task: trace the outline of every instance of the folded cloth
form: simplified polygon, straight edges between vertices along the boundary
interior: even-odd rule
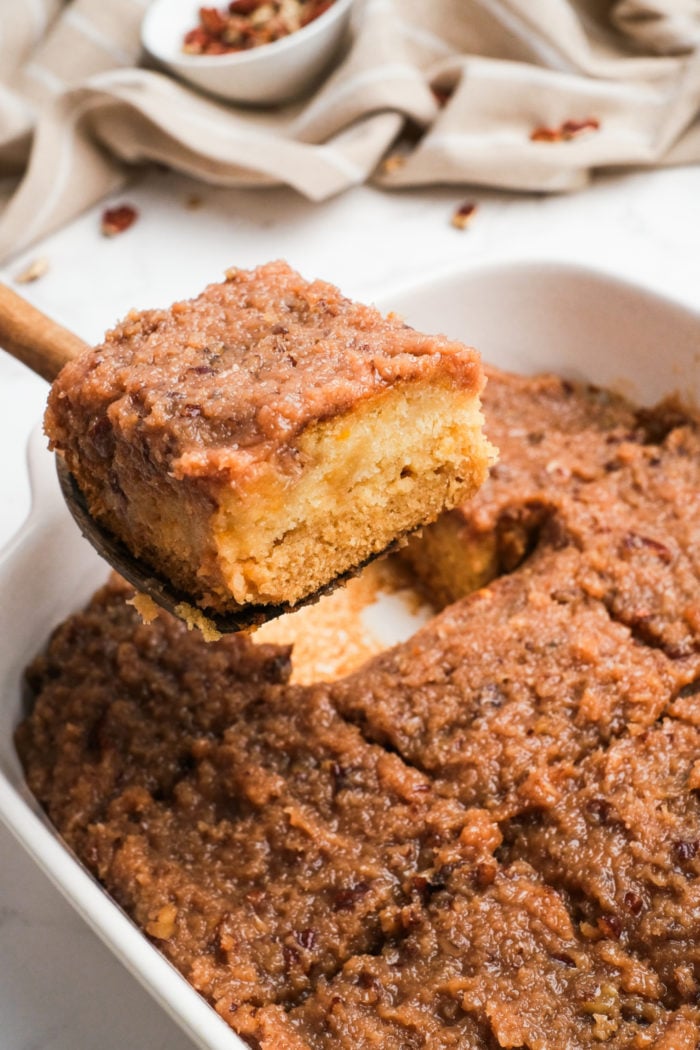
[[[35,0],[30,5],[0,0],[0,174],[8,190],[0,215],[0,260],[29,246],[123,183],[132,164],[154,160],[218,186],[290,185],[310,199],[321,200],[371,178],[386,188],[438,183],[470,183],[517,190],[552,192],[579,189],[597,169],[698,162],[700,151],[700,1],[694,0],[369,0],[359,7],[354,35],[331,74],[310,98],[275,110],[246,110],[216,102],[141,63],[139,28],[146,0]]]

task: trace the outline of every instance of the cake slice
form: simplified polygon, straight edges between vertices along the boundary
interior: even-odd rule
[[[230,270],[224,283],[212,285],[196,298],[162,310],[133,312],[106,337],[104,343],[64,367],[51,390],[45,422],[51,446],[62,454],[86,500],[91,515],[198,607],[225,615],[250,606],[260,609],[259,620],[308,600],[409,533],[473,494],[485,478],[494,453],[481,430],[480,394],[484,380],[477,352],[445,337],[419,334],[397,317],[348,300],[333,285],[306,281],[281,261],[250,271]]]

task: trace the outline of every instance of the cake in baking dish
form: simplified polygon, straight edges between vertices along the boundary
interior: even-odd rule
[[[198,297],[163,310],[132,312],[95,348],[64,368],[52,388],[45,420],[51,446],[62,454],[85,497],[92,516],[202,608],[225,614],[247,606],[295,606],[475,491],[486,476],[493,451],[483,434],[479,400],[484,378],[477,352],[447,338],[417,333],[399,318],[349,300],[329,283],[305,280],[281,261],[249,271],[230,270],[224,283],[211,285]]]
[[[332,683],[290,684],[290,651],[238,633],[210,645],[167,613],[145,626],[130,603],[131,590],[115,579],[56,631],[27,673],[34,707],[15,737],[29,786],[66,842],[170,961],[254,1050],[588,1050],[698,1050],[700,1028],[700,424],[669,406],[640,411],[612,394],[549,376],[527,379],[492,373],[486,397],[490,431],[503,444],[501,465],[461,518],[460,543],[444,544],[450,562],[432,561],[439,581],[457,561],[480,566],[493,534],[491,577],[403,641]],[[420,563],[430,587],[428,551]]]

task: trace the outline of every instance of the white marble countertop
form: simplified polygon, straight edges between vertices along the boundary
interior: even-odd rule
[[[0,279],[9,282],[33,258],[45,256],[51,266],[44,277],[18,291],[91,342],[130,308],[160,305],[194,293],[230,265],[246,266],[283,256],[307,276],[324,276],[336,282],[350,295],[371,299],[387,286],[468,263],[537,259],[580,262],[629,278],[700,309],[700,172],[696,167],[605,177],[577,197],[510,196],[488,192],[441,189],[387,194],[363,187],[323,204],[310,204],[287,190],[231,191],[208,189],[175,175],[150,172],[117,197],[139,207],[140,220],[124,235],[107,241],[99,234],[99,207],[0,271]],[[73,912],[5,830],[0,828],[0,1012],[3,1050],[159,1050],[188,1050],[192,1045]],[[21,526],[30,504],[23,454],[28,434],[41,417],[47,385],[0,352],[0,546]],[[449,225],[453,209],[466,198],[480,204],[471,228],[460,233]]]

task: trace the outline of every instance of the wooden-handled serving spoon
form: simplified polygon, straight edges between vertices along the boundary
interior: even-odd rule
[[[51,384],[64,364],[88,349],[88,345],[79,337],[45,315],[9,288],[0,283],[0,346]]]

